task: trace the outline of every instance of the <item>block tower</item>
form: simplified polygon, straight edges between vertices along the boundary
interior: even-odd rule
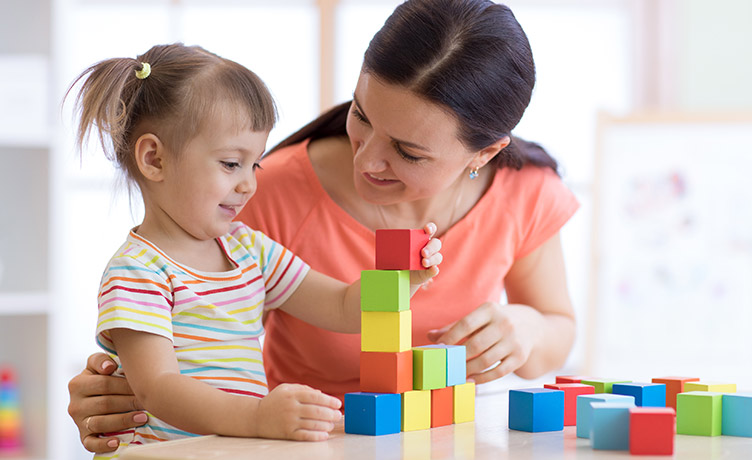
[[[361,271],[361,331],[360,392],[345,394],[345,433],[378,435],[417,430],[474,420],[475,387],[473,382],[466,382],[465,346],[435,345],[412,347],[412,319],[410,307],[410,271],[423,269],[421,251],[430,238],[423,230],[401,229],[376,230],[376,269]]]
[[[0,369],[0,456],[20,453],[22,449],[20,408],[17,382],[13,370],[9,367]]]

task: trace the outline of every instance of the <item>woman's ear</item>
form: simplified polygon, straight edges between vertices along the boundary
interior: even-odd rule
[[[502,150],[508,146],[511,140],[509,136],[504,136],[495,142],[480,150],[477,154],[474,160],[470,163],[470,167],[473,168],[477,167],[479,168],[484,166]]]
[[[147,133],[140,136],[135,143],[135,158],[138,168],[145,180],[156,182],[161,182],[164,178],[164,159],[165,149],[159,138],[155,134]]]

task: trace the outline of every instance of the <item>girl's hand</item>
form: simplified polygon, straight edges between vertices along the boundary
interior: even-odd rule
[[[496,302],[487,302],[454,324],[441,329],[429,331],[428,339],[436,343],[453,344],[465,344],[467,351],[467,371],[468,379],[480,383],[488,382],[502,377],[517,370],[526,363],[539,339],[544,326],[543,315],[532,307],[521,305],[502,305]]]
[[[294,384],[281,384],[275,388],[266,396],[260,400],[258,411],[258,435],[265,438],[288,439],[302,441],[322,441],[327,439],[334,426],[341,418],[340,408],[342,404],[340,400],[304,385]]]
[[[430,238],[428,242],[421,250],[422,261],[422,265],[428,269],[424,270],[411,270],[410,277],[412,295],[419,286],[428,282],[440,272],[438,266],[444,258],[440,252],[442,244],[440,240],[432,237],[437,232],[437,227],[434,223],[430,222],[424,226],[424,231],[428,234]]]
[[[115,451],[120,443],[116,437],[99,437],[99,434],[122,431],[145,424],[148,418],[145,412],[140,411],[141,407],[125,378],[110,376],[118,367],[105,353],[95,353],[88,358],[86,369],[70,380],[68,387],[70,396],[68,411],[79,431],[81,442],[88,451],[96,453],[105,453]]]

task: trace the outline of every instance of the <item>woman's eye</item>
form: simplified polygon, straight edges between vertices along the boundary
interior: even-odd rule
[[[254,171],[259,170],[263,170],[263,169],[259,163],[254,163],[253,165],[253,169]]]
[[[422,158],[411,155],[406,152],[401,148],[399,144],[395,144],[394,148],[398,153],[404,159],[409,162],[416,163],[422,160]]]
[[[231,170],[236,169],[240,167],[240,163],[232,161],[222,161],[221,164],[227,169]]]
[[[360,121],[364,123],[368,123],[368,121],[363,115],[357,108],[353,107],[352,112],[353,116]]]

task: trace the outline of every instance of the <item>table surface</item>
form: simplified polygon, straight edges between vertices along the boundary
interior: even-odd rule
[[[424,430],[380,436],[369,436],[345,434],[343,422],[337,426],[326,442],[304,442],[208,436],[133,447],[120,456],[121,460],[173,460],[202,459],[223,460],[252,459],[256,460],[273,459],[295,460],[300,459],[355,459],[359,460],[384,459],[506,459],[614,459],[631,457],[627,451],[592,450],[588,439],[576,438],[575,426],[556,432],[532,433],[509,430],[507,424],[508,391],[479,394],[476,400],[476,420],[472,422]],[[725,436],[712,437],[676,435],[674,458],[693,460],[728,459],[752,459],[752,438]],[[666,456],[634,456],[640,459],[659,459],[672,458]]]

